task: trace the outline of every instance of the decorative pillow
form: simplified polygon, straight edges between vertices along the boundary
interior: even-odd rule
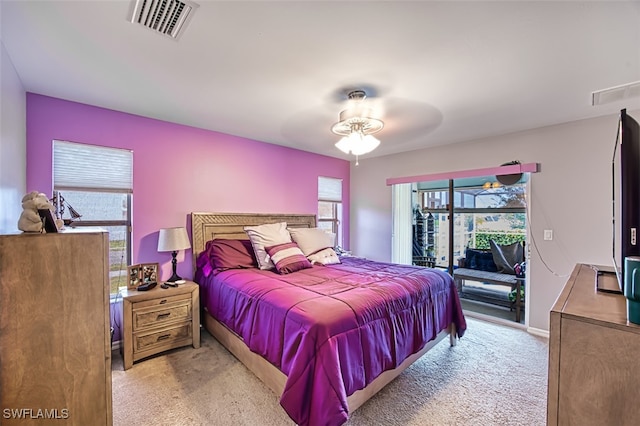
[[[258,266],[250,240],[215,239],[206,243],[211,245],[210,255],[212,266],[215,268],[233,269],[242,268],[255,268]]]
[[[196,263],[197,270],[201,271],[204,276],[207,277],[213,272],[213,268],[212,263],[210,257],[210,247],[208,242],[205,250],[203,251],[197,256]],[[198,271],[195,272],[198,274]]]
[[[313,267],[295,242],[290,242],[264,248],[275,266],[276,270],[281,274],[286,274]]]
[[[207,242],[204,250],[197,256],[196,263],[197,268],[201,270],[205,277],[208,277],[215,269],[219,270],[245,268],[257,268],[257,263],[253,249],[249,240],[238,240],[216,239]]]
[[[306,257],[321,250],[327,248],[334,247],[335,239],[335,234],[331,233],[319,228],[287,228],[293,241],[297,243]]]
[[[319,264],[324,265],[337,264],[341,263],[339,258],[335,251],[331,248],[327,248],[322,250],[307,257],[311,264]]]
[[[249,237],[260,269],[266,270],[274,268],[274,265],[269,258],[265,248],[288,242],[292,242],[291,237],[286,228],[286,222],[243,227]]]
[[[495,242],[496,241],[490,240],[491,251],[494,262],[496,264],[498,272],[508,274],[515,275],[514,266],[523,262],[524,258],[524,252],[522,244],[518,242],[508,245],[500,245]]]
[[[486,250],[467,248],[465,252],[465,268],[473,269],[490,272],[497,272],[497,267],[493,259],[493,255],[490,250]]]

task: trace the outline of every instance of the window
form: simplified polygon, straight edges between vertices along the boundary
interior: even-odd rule
[[[453,244],[453,260],[464,256],[466,248],[489,249],[489,240],[494,240],[500,244],[508,244],[526,239],[526,205],[525,194],[526,182],[513,185],[488,188],[481,186],[463,186],[454,185],[453,199],[454,203],[454,230],[453,239],[449,238],[448,206],[449,193],[441,188],[418,188],[419,209],[414,220],[419,224],[424,220],[426,232],[420,229],[419,236],[418,253],[413,255],[432,258],[436,266],[449,267],[449,244]]]
[[[343,241],[342,228],[341,224],[342,218],[342,180],[340,179],[325,177],[318,177],[318,227],[336,234],[336,245],[343,246]]]
[[[132,174],[132,151],[121,149],[103,147],[63,141],[53,141],[53,189],[62,208],[58,209],[62,219],[68,219],[70,206],[82,216],[71,223],[73,227],[81,227],[90,226],[103,228],[109,232],[110,293],[115,294],[120,286],[127,285],[127,267],[131,262]]]

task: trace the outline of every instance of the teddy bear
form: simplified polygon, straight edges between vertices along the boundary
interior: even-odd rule
[[[40,209],[48,209],[53,212],[54,210],[46,195],[37,191],[33,191],[26,194],[22,199],[22,206],[23,210],[18,221],[18,228],[25,232],[42,232],[43,228],[43,223],[38,211]]]

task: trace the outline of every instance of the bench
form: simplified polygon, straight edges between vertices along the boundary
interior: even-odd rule
[[[522,306],[522,286],[525,282],[523,274],[520,278],[514,274],[514,269],[508,266],[522,262],[524,255],[524,244],[514,243],[503,246],[490,240],[491,249],[482,249],[466,248],[464,257],[458,259],[458,267],[453,272],[454,279],[460,296],[479,301],[507,307],[516,311],[516,322],[520,323]],[[515,300],[512,301],[509,297],[511,293],[515,293]],[[476,285],[471,283],[465,284],[465,280],[479,283]],[[507,272],[511,268],[511,273]]]
[[[521,288],[525,278],[519,278],[513,275],[459,267],[454,270],[454,279],[459,292],[463,294],[463,281],[468,280],[499,285],[502,286],[508,286],[511,290],[507,292],[494,291],[471,287],[467,290],[473,298],[491,303],[504,305],[515,310],[516,316],[516,322],[520,323],[522,306],[521,293]],[[516,298],[514,302],[509,301],[508,294],[515,289]]]

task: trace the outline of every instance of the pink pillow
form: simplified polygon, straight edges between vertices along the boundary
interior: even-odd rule
[[[250,240],[219,239],[215,239],[207,242],[206,249],[209,253],[211,265],[214,269],[227,269],[250,268],[255,268],[258,266]]]
[[[312,265],[300,249],[297,244],[293,242],[290,242],[264,248],[270,259],[274,264],[277,271],[281,274],[286,274],[313,267]]]

